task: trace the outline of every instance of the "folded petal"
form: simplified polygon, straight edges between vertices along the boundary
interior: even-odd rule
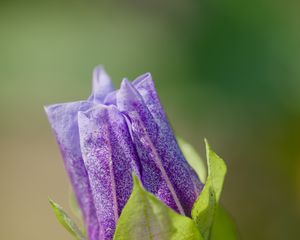
[[[103,102],[105,98],[110,92],[114,91],[114,87],[112,82],[110,78],[103,67],[104,66],[99,66],[95,68],[93,72],[93,87],[92,94],[89,99],[89,101],[93,101],[96,103],[103,103]]]
[[[143,184],[147,190],[155,194],[170,207],[183,214],[184,214],[182,207],[174,188],[173,184],[170,180],[164,168],[162,160],[158,154],[155,145],[158,130],[151,114],[143,102],[142,98],[133,86],[126,80],[124,80],[118,93],[117,94],[117,107],[127,115],[131,122],[131,129],[133,137],[133,140],[136,146],[140,159],[142,167],[141,174]]]
[[[177,156],[181,155],[180,159],[184,159],[182,161],[185,167],[190,173],[193,182],[195,187],[195,191],[197,198],[203,189],[203,185],[199,179],[196,172],[192,168],[187,162],[184,157],[178,144],[175,136],[166,114],[162,105],[155,86],[154,82],[150,73],[146,73],[136,79],[133,83],[138,92],[140,93],[145,103],[152,115],[155,120],[160,127],[161,130],[163,130],[162,135],[165,139],[166,142],[170,142],[173,149]]]
[[[176,139],[161,105],[150,74],[145,74],[134,82],[135,87],[131,85],[128,81],[123,81],[120,89],[117,95],[117,105],[120,110],[125,112],[129,117],[132,123],[132,130],[138,153],[139,153],[142,165],[142,179],[143,183],[148,190],[155,194],[168,205],[182,214],[190,216],[192,207],[194,203],[201,191],[203,186],[196,174],[186,161],[177,143]]]
[[[161,122],[166,122],[168,121],[166,115],[162,106],[157,92],[155,87],[154,82],[150,73],[147,73],[140,76],[133,81],[132,84],[137,90],[142,97],[146,105],[156,121]]]
[[[113,239],[116,224],[122,210],[131,194],[133,185],[132,174],[134,171],[139,177],[139,168],[138,157],[134,146],[124,117],[115,106],[98,105],[94,108],[86,112],[79,112],[78,117],[81,149],[86,168],[88,173],[92,190],[97,215],[101,228],[104,232],[104,239],[107,240]]]
[[[48,116],[49,121],[56,136],[64,161],[65,166],[68,173],[80,206],[82,210],[86,225],[88,229],[90,240],[99,240],[99,224],[95,213],[95,209],[89,181],[82,157],[80,147],[78,128],[77,117],[78,111],[85,111],[91,107],[91,103],[84,101],[51,105],[44,108]]]

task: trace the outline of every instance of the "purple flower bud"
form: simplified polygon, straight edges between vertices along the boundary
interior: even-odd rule
[[[181,214],[190,216],[193,204],[201,192],[203,186],[196,174],[186,161],[178,145],[171,127],[161,104],[150,74],[143,75],[135,80],[132,84],[126,80],[122,82],[120,90],[115,91],[110,79],[102,67],[98,67],[94,71],[92,94],[87,101],[59,104],[46,107],[46,111],[60,147],[65,164],[85,219],[90,240],[112,240],[118,219],[131,193],[133,185],[132,178],[132,171],[140,178],[145,188],[154,194],[169,206]]]

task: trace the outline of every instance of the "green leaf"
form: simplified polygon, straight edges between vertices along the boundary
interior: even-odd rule
[[[211,228],[212,228],[217,207],[220,197],[221,192],[223,187],[224,180],[227,170],[225,162],[214,152],[213,152],[208,143],[205,139],[207,159],[208,171],[208,175],[205,186],[201,194],[194,204],[192,211],[192,217],[196,223],[201,233],[205,240],[210,239]]]
[[[132,194],[125,207],[123,210],[118,222],[114,238],[114,240],[141,240],[139,239],[148,240],[153,240],[151,239],[160,240],[202,240],[201,235],[197,228],[196,224],[189,218],[181,215],[177,213],[155,197],[155,196],[145,190],[142,186],[138,178],[134,175],[134,186]]]
[[[87,240],[77,226],[67,214],[58,204],[53,201],[54,200],[49,199],[49,201],[55,213],[57,218],[62,225],[78,240]]]
[[[217,202],[219,201],[223,186],[226,173],[227,173],[227,168],[225,162],[213,151],[208,143],[208,142],[205,138],[206,151],[207,157],[208,171],[208,175],[211,176],[212,182],[212,186],[215,193]]]
[[[196,172],[198,175],[202,183],[204,183],[206,180],[207,173],[206,170],[206,164],[191,144],[190,144],[181,138],[177,136],[177,140],[180,147],[185,157],[188,162]]]
[[[212,181],[211,176],[208,176],[206,183],[200,196],[196,201],[193,207],[192,212],[192,217],[196,223],[204,239],[209,239],[212,223],[213,225],[215,211],[216,203],[216,198],[214,190],[212,185]]]
[[[227,212],[222,206],[218,205],[217,209],[216,209],[214,221],[211,232],[211,236],[210,240],[222,240],[226,237],[226,240],[235,240],[239,239],[239,236],[235,223]]]

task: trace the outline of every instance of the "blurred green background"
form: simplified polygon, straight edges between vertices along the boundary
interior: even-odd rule
[[[207,137],[216,152],[228,162],[229,170],[222,201],[235,218],[243,239],[300,239],[300,18],[300,1],[254,0],[250,1],[230,0],[187,0],[183,1],[167,0],[135,0],[119,1],[73,0],[29,1],[1,0],[0,5],[0,107],[1,111],[0,126],[0,238],[9,240],[30,239],[72,239],[57,222],[47,201],[49,195],[68,209],[69,184],[55,140],[43,110],[43,105],[53,103],[83,99],[89,95],[91,87],[91,76],[93,67],[103,63],[118,87],[123,76],[132,79],[148,70],[153,74],[160,96],[175,130],[181,136],[188,140],[204,155],[203,138]]]

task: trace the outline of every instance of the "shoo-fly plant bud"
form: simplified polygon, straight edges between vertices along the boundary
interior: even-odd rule
[[[111,80],[101,65],[94,70],[93,77],[93,87],[91,95],[87,100],[51,105],[45,107],[48,118],[54,132],[63,157],[65,166],[68,173],[85,222],[88,239],[93,240],[132,239],[171,239],[181,233],[173,225],[171,215],[158,211],[154,205],[158,204],[163,209],[174,212],[173,215],[185,222],[182,228],[188,224],[193,231],[200,231],[192,238],[176,237],[176,239],[203,239],[203,233],[196,216],[192,221],[192,216],[196,210],[195,203],[199,201],[204,185],[200,180],[197,173],[187,161],[177,141],[157,93],[151,74],[147,73],[130,82],[126,78],[122,81],[120,89],[115,90]],[[145,205],[144,217],[133,227],[128,223],[123,226],[124,220],[133,223],[136,219],[130,219],[140,212],[138,210],[132,215],[129,209],[122,210],[131,206],[138,193],[146,193],[144,199],[151,195],[156,199],[153,206]],[[153,238],[146,237],[147,232],[143,233],[144,238],[139,233],[143,225],[149,226]],[[65,223],[77,239],[85,239],[82,234],[78,234],[69,224]],[[155,230],[161,233],[160,228],[170,229],[165,231],[166,235],[155,235]],[[165,222],[166,226],[162,226],[160,221]],[[57,206],[51,200],[52,206]],[[151,223],[155,224],[151,230]]]

